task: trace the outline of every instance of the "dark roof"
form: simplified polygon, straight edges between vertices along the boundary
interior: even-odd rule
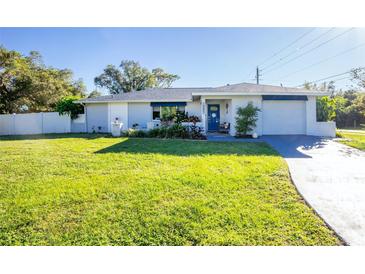
[[[281,86],[265,85],[259,84],[259,85],[251,83],[238,83],[240,84],[235,84],[222,86],[214,88],[214,91],[218,92],[231,93],[257,94],[267,95],[271,94],[273,95],[276,93],[301,94],[305,93],[306,94],[310,94],[327,93],[314,90],[308,90],[303,88],[285,87]],[[201,93],[210,92],[208,91],[204,91]]]
[[[239,84],[228,85],[214,88],[205,87],[207,88],[155,88],[114,95],[98,96],[100,97],[82,99],[76,102],[87,103],[112,102],[114,101],[137,102],[150,102],[173,101],[192,101],[193,96],[206,95],[223,94],[262,95],[291,95],[289,94],[298,95],[328,95],[328,92],[314,91],[304,89],[267,85],[259,85],[248,83],[241,83]]]

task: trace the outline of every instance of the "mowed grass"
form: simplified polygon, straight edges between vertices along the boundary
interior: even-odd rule
[[[343,130],[344,131],[339,131],[339,136],[345,139],[341,140],[338,140],[342,143],[349,146],[365,151],[365,130],[363,131],[352,132]]]
[[[109,138],[99,135],[51,135],[51,136],[19,138],[0,138],[0,245],[337,245],[341,243],[334,235],[303,201],[290,181],[286,164],[276,152],[264,143],[218,143],[199,141]]]

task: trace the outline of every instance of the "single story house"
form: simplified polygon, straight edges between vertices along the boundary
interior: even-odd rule
[[[212,88],[157,88],[114,95],[109,95],[79,100],[85,107],[86,127],[88,132],[111,132],[111,123],[117,119],[123,123],[123,131],[135,126],[145,130],[150,122],[159,120],[163,111],[184,111],[190,115],[199,116],[204,133],[217,131],[222,123],[229,124],[229,135],[235,135],[235,116],[237,108],[246,106],[250,101],[260,109],[257,125],[254,131],[259,135],[292,135],[296,134],[320,136],[335,136],[335,122],[318,122],[316,116],[316,97],[330,95],[325,91],[318,91],[278,86],[262,85],[247,83],[241,83]]]

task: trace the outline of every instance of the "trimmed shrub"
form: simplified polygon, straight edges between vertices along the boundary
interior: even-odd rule
[[[190,137],[193,139],[205,139],[203,134],[201,132],[199,127],[194,123],[191,127],[190,125]]]
[[[186,139],[205,139],[200,130],[197,126],[186,127],[180,124],[174,124],[170,126],[164,126],[146,131],[131,129],[123,132],[123,137],[133,137],[146,138],[144,137],[153,138]]]
[[[189,132],[188,128],[185,127],[180,124],[173,124],[173,125],[167,128],[167,131],[166,138],[182,138],[184,139],[189,138]]]
[[[151,138],[158,138],[160,134],[160,128],[156,128],[152,129],[147,132],[147,136]]]
[[[132,137],[143,138],[148,137],[146,132],[142,130],[131,129],[127,129],[129,130],[123,132],[122,135],[124,137]]]
[[[258,111],[260,111],[260,109],[254,106],[252,102],[249,102],[246,107],[239,107],[237,110],[235,119],[236,121],[235,130],[236,128],[236,136],[241,137],[246,135],[255,128],[257,120],[258,120]]]

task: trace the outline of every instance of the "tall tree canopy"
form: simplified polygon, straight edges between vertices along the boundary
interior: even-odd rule
[[[156,68],[151,71],[143,67],[137,62],[129,60],[123,60],[118,68],[113,65],[108,65],[104,70],[102,74],[98,76],[94,79],[95,84],[100,87],[105,88],[109,91],[110,94],[117,94],[127,92],[142,90],[148,88],[153,88],[158,87],[163,88],[170,87],[174,81],[178,80],[180,77],[174,74],[170,74],[166,72],[160,68]]]
[[[72,71],[65,69],[57,69],[45,66],[39,53],[34,51],[30,52],[29,56],[22,56],[19,52],[8,50],[4,47],[0,46],[0,114],[3,114],[28,111],[30,112],[45,111],[49,111],[53,110],[60,99],[66,96],[84,96],[86,88],[81,80],[74,81]]]

